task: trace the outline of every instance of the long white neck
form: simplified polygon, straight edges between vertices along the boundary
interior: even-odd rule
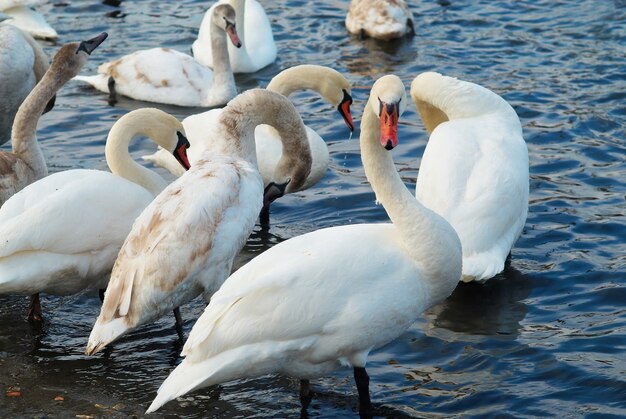
[[[133,160],[129,153],[129,145],[133,138],[140,135],[151,137],[142,126],[137,124],[131,119],[126,119],[122,122],[117,122],[110,131],[106,142],[105,151],[106,161],[112,173],[125,178],[143,187],[155,196],[159,194],[168,184],[159,174],[139,164]]]
[[[444,274],[449,269],[447,265],[450,248],[460,250],[460,242],[451,226],[442,218],[416,200],[403,183],[394,165],[391,153],[383,148],[380,142],[380,122],[378,117],[372,109],[372,105],[368,102],[363,115],[361,125],[360,145],[365,173],[375,193],[377,199],[384,207],[402,240],[406,251],[414,260],[424,266],[427,272],[432,274],[427,276],[430,281],[431,291],[436,295],[440,293],[448,295],[450,288],[450,284],[442,283],[439,277],[450,278]]]
[[[312,90],[324,96],[325,92],[325,85],[329,83],[320,68],[320,66],[310,65],[300,65],[283,71],[273,78],[267,86],[267,90],[273,91],[281,94],[287,96],[296,91],[303,90]]]
[[[513,108],[501,97],[484,87],[468,82],[449,77],[433,72],[427,72],[421,74],[414,79],[411,86],[411,95],[417,106],[420,115],[428,131],[432,132],[439,123],[449,120],[468,118],[494,113],[519,120]]]
[[[226,32],[212,22],[210,28],[211,49],[213,64],[213,78],[211,87],[209,91],[208,106],[212,106],[216,104],[223,104],[232,98],[236,96],[237,92],[233,73],[231,67],[228,49]]]

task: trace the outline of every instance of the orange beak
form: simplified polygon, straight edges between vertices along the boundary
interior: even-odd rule
[[[380,112],[379,116],[380,120],[380,141],[382,146],[387,150],[391,150],[398,145],[398,120],[399,116],[398,103],[388,104],[379,100],[380,104]]]
[[[186,169],[184,170],[190,170],[190,165],[187,154],[187,150],[190,146],[190,144],[186,137],[181,133],[177,131],[178,141],[173,153],[178,162]]]

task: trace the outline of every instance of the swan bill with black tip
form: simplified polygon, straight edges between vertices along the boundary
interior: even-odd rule
[[[387,150],[391,150],[398,145],[398,121],[400,113],[399,108],[399,102],[393,103],[386,103],[379,99],[380,106],[379,110],[380,126],[380,141],[382,146]]]
[[[275,200],[283,196],[289,183],[292,181],[290,177],[285,183],[281,183],[271,182],[266,186],[264,190],[263,203],[263,207],[266,208]]]
[[[232,43],[235,47],[239,48],[243,45],[237,33],[235,24],[231,22],[227,21],[226,24],[225,30],[230,39]]]
[[[89,55],[109,36],[105,31],[97,36],[91,39],[84,41],[80,42],[79,46],[76,52],[78,54],[79,51],[83,51]]]
[[[343,118],[350,131],[354,131],[355,128],[354,125],[350,110],[350,107],[353,102],[351,95],[344,89],[342,89],[343,93],[343,98],[337,108],[339,112]]]
[[[173,153],[178,162],[186,169],[184,170],[190,170],[190,163],[187,154],[187,150],[191,146],[186,136],[179,131],[177,131],[178,141]]]

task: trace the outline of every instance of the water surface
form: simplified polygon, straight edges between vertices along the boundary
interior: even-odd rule
[[[342,72],[354,84],[354,114],[357,125],[371,85],[381,74],[396,73],[408,85],[422,71],[434,70],[487,86],[508,100],[520,116],[529,150],[531,181],[528,222],[504,273],[484,286],[460,285],[451,297],[429,311],[406,333],[371,355],[368,365],[373,400],[386,409],[388,416],[461,417],[626,417],[626,246],[626,146],[626,3],[622,1],[450,1],[413,2],[417,36],[412,39],[384,44],[374,41],[361,41],[348,35],[344,26],[347,1],[262,1],[272,22],[279,51],[277,62],[257,73],[236,77],[241,89],[263,86],[283,68],[304,63],[326,64]],[[82,355],[89,332],[101,307],[96,292],[70,297],[42,297],[46,322],[38,328],[25,322],[26,297],[0,297],[0,390],[19,387],[22,397],[0,396],[0,417],[142,416],[162,381],[179,361],[180,344],[167,317],[132,334],[101,355],[89,358]],[[387,221],[385,211],[375,203],[360,162],[357,131],[351,139],[339,115],[315,95],[303,93],[293,97],[305,121],[327,140],[332,158],[328,174],[315,188],[281,199],[273,208],[270,232],[257,228],[238,260],[237,266],[278,242],[315,229],[351,223]],[[52,2],[40,7],[60,36],[60,43],[86,39],[106,29],[111,37],[95,52],[84,73],[91,73],[102,63],[138,49],[163,46],[188,52],[209,2],[188,0],[176,2],[124,2],[118,9],[92,1]],[[56,108],[40,120],[38,136],[52,172],[78,168],[106,169],[103,152],[106,135],[114,121],[130,110],[151,105],[126,99],[111,108],[105,96],[71,81],[58,95]],[[298,382],[282,376],[232,382],[193,393],[167,405],[154,417],[293,417],[299,415]],[[356,417],[357,400],[351,370],[344,369],[314,383],[317,394],[307,414],[312,417]],[[414,109],[410,107],[401,119],[400,144],[392,153],[408,188],[412,189],[428,137]],[[204,306],[200,300],[181,308],[187,334]],[[133,156],[153,151],[151,141],[142,140],[132,145]],[[180,119],[199,110],[160,106]],[[52,55],[58,47],[47,42],[44,49]]]

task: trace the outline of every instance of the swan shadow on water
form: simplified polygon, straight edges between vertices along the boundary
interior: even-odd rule
[[[454,332],[475,335],[503,335],[518,336],[520,323],[527,314],[527,307],[523,300],[527,298],[532,290],[534,281],[532,277],[523,273],[511,266],[510,260],[506,263],[504,271],[482,285],[475,282],[465,283],[460,283],[449,297],[431,310],[429,316],[434,326],[450,330]]]

